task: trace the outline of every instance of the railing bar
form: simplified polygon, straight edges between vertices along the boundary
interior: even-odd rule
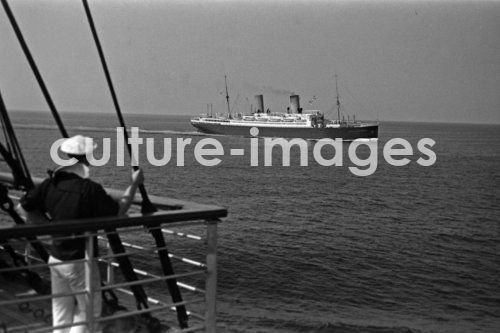
[[[146,276],[153,276],[151,275],[146,271],[139,269],[134,269],[135,272],[141,275]]]
[[[55,236],[57,237],[40,236],[35,240],[29,240],[25,239],[21,240],[14,240],[14,242],[6,242],[2,244],[8,244],[19,243],[23,245],[34,242],[41,241],[46,241],[63,240],[84,238],[88,236],[83,235],[74,234],[67,236]],[[189,238],[197,240],[202,240],[202,237],[194,235],[187,234],[176,232],[166,229],[161,229],[162,231],[170,234],[174,234],[181,237]],[[89,236],[97,236],[99,240],[107,241],[105,237],[100,235],[114,234],[118,234],[118,231],[106,232],[99,231],[97,232],[90,232]],[[120,229],[120,234],[123,234],[125,232],[132,232],[144,230],[144,228],[130,227],[132,228],[128,228]],[[123,242],[124,246],[126,246],[138,249],[143,249],[136,245],[127,242]],[[149,228],[152,229],[159,229],[157,228]]]
[[[20,325],[8,327],[8,331],[3,331],[2,333],[6,332],[21,331],[26,332],[27,328],[28,330],[29,328],[31,333],[31,329],[42,328],[42,327],[46,329],[46,328],[50,328],[52,331],[52,326],[48,326],[47,324],[39,323],[34,323],[30,324]]]
[[[63,265],[70,263],[80,263],[85,262],[85,259],[78,259],[76,260],[70,260],[62,262],[51,263],[35,264],[33,265],[19,266],[7,268],[2,268],[0,269],[0,273],[12,271],[31,269],[38,268],[42,268],[54,266]],[[24,257],[24,253],[23,253],[16,251],[14,252],[19,255]],[[41,259],[31,256],[27,256],[31,259],[41,260]]]
[[[29,327],[18,326],[14,327],[9,327],[7,332],[10,333],[17,333],[15,332],[24,333],[28,332],[30,333],[34,332],[38,333],[43,332],[51,332],[52,330],[52,326],[40,324],[41,325],[33,325]]]
[[[138,274],[146,277],[150,277],[157,278],[161,276],[150,273],[146,272],[145,271],[134,268],[134,271]],[[111,265],[115,267],[119,267],[119,263],[115,262],[112,262]]]
[[[178,281],[177,284],[178,286],[190,291],[196,292],[205,293],[205,291],[196,287],[183,283]]]
[[[139,250],[144,250],[145,248],[141,246],[132,244],[127,242],[122,241],[123,246]]]
[[[157,306],[146,309],[139,310],[135,310],[120,314],[106,317],[97,318],[95,321],[100,322],[117,319],[127,317],[134,315],[146,313],[150,313],[170,308],[170,307],[174,307],[202,302],[204,301],[204,298],[196,298],[198,299],[187,300],[180,302],[173,303],[169,303],[164,305]]]
[[[206,264],[204,264],[200,262],[190,259],[176,256],[177,255],[172,255],[171,257],[189,264],[200,267],[206,268]]]
[[[183,221],[167,223],[171,227],[181,227],[195,225],[201,225],[205,224],[205,220],[197,220],[193,221]],[[123,231],[131,232],[136,231],[145,231],[145,227],[141,227],[131,226],[132,227],[127,227],[119,229],[121,234]],[[163,230],[161,226],[159,227],[150,227],[147,229],[152,230],[160,229],[165,232],[170,233],[169,229],[164,229]],[[106,232],[100,231],[100,233],[107,234],[116,234],[119,232],[117,231],[112,231]],[[189,236],[196,237],[192,239],[197,239],[202,240],[202,237],[195,235],[191,235]],[[101,240],[106,240],[106,238],[102,237]],[[180,236],[183,237],[187,237],[185,236]],[[102,236],[97,236],[100,237]]]
[[[17,294],[20,295],[16,297],[23,297],[12,300],[4,301],[0,301],[0,305],[2,305],[2,306],[15,304],[27,302],[40,301],[48,299],[63,297],[79,295],[80,294],[84,294],[88,293],[84,290],[80,291],[77,291],[69,293],[63,293],[47,295],[39,296],[24,296]]]
[[[201,274],[205,274],[205,271],[193,271],[195,272],[182,273],[165,276],[139,280],[137,281],[120,283],[112,285],[105,286],[100,288],[96,288],[96,292],[97,291],[112,289],[119,287],[124,287],[136,285],[141,284],[146,284],[161,281],[177,278],[182,277],[192,276]]]
[[[76,239],[88,237],[84,234],[73,234],[66,236],[37,236],[37,240],[19,239],[12,239],[12,241],[6,242],[2,244],[10,244],[10,245],[18,243],[25,245],[25,244],[40,241],[50,241],[59,240]],[[97,236],[100,240],[107,241],[107,239],[101,235],[114,234],[118,234],[118,231],[112,231],[108,232],[100,231],[95,232],[91,232],[89,236]],[[144,227],[130,227],[126,228],[120,229],[120,234],[139,231],[144,231]]]
[[[144,252],[151,253],[155,253],[161,250],[168,250],[168,246],[160,247],[145,247],[140,245],[136,245],[131,243],[126,242],[122,242],[122,244],[126,247],[132,248],[137,250],[141,250]],[[169,256],[172,257],[183,258],[183,257],[172,255],[174,254],[169,253]],[[197,262],[195,261],[193,260],[193,262]],[[187,259],[190,260],[192,259]]]
[[[197,235],[189,234],[178,232],[168,229],[161,229],[162,232],[169,234],[192,239],[197,240],[202,240],[202,237]]]
[[[110,254],[98,257],[98,259],[104,260],[114,258],[132,255],[147,253],[156,253],[161,250],[165,250],[169,247],[152,248],[148,247],[142,247],[137,245],[133,245],[133,248],[139,250],[145,250],[140,252],[130,252],[115,254]],[[169,253],[169,257],[186,263],[195,266],[205,268],[206,266],[205,264],[192,259],[186,258]],[[128,243],[122,242],[125,247],[129,247]]]
[[[205,290],[183,283],[178,281],[177,284],[178,286],[188,290],[196,292],[205,293]],[[141,270],[135,269],[133,270],[140,275],[147,277],[159,278],[160,276],[145,272]],[[115,267],[119,267],[119,264],[115,262],[112,262],[111,265]]]
[[[205,267],[204,264],[191,259],[181,257],[169,253],[169,257],[200,267]],[[95,258],[100,261],[104,261],[104,259],[108,259],[137,254],[140,254],[144,252],[128,252],[126,253],[114,254],[103,256]],[[64,263],[46,264],[41,265],[23,266],[23,268],[38,268],[42,267],[49,266],[61,265],[67,263],[78,263],[78,259],[74,261],[65,261]],[[32,256],[26,256],[24,252],[14,251],[21,256],[30,258],[38,261],[43,262],[40,258]],[[161,247],[163,248],[158,248],[158,250],[166,249],[168,247]],[[157,252],[156,248],[153,252],[152,250],[151,253]],[[3,245],[0,245],[0,248],[3,249]],[[4,269],[7,271],[14,269]],[[0,272],[4,271],[0,268]]]
[[[118,258],[121,257],[132,256],[144,253],[142,252],[134,251],[130,251],[128,252],[115,254],[111,254],[100,256],[97,258],[95,258],[102,261],[106,261],[108,259]]]
[[[119,291],[125,294],[132,296],[134,295],[132,291],[122,288],[116,288],[115,291]],[[159,300],[149,297],[147,297],[148,302],[154,304],[166,304]]]
[[[74,322],[72,323],[55,326],[44,326],[46,327],[28,331],[31,333],[50,332],[56,329],[70,328],[80,326],[84,326],[89,324],[89,321],[80,321],[78,322]]]

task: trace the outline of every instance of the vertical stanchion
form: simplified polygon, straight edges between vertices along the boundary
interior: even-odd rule
[[[27,242],[24,247],[24,258],[27,264],[30,265],[34,262],[32,260],[31,257],[32,253],[31,252],[31,248],[29,242]]]
[[[88,323],[88,332],[95,332],[94,304],[94,294],[93,275],[98,273],[93,271],[94,269],[94,237],[91,232],[86,232],[85,235],[86,244],[85,259],[85,286],[86,294],[85,292],[86,304],[86,314],[87,312],[86,320]]]
[[[109,286],[110,285],[114,284],[114,268],[112,264],[113,262],[113,257],[112,259],[111,257],[107,259],[107,267],[106,274],[107,272],[106,281]],[[111,246],[108,241],[107,246],[107,254],[109,255],[113,254],[111,247]]]
[[[205,333],[216,333],[216,307],[217,285],[217,226],[218,220],[207,220],[207,248],[206,261],[207,271],[205,291]]]

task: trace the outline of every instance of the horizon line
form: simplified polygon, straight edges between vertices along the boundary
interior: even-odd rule
[[[459,124],[482,125],[500,125],[500,121],[496,122],[486,122],[488,121],[481,122],[459,121],[435,120],[424,120],[420,121],[412,120],[398,120],[370,119],[373,121],[392,123],[426,123],[449,124]],[[59,113],[68,114],[76,113],[99,114],[115,114],[115,111],[80,111],[58,110]],[[135,116],[161,116],[161,113],[152,113],[146,112],[142,113],[126,112],[122,113]],[[47,112],[50,116],[50,110],[32,110],[12,109],[11,112],[29,112],[38,113]],[[187,117],[200,115],[200,113],[187,114],[179,113],[169,113],[167,114],[162,114],[165,116],[185,116]],[[367,119],[364,121],[368,121]]]

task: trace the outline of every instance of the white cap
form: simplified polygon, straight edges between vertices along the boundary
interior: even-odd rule
[[[73,155],[85,155],[92,152],[96,147],[97,149],[97,144],[93,142],[93,139],[89,137],[85,137],[81,135],[76,135],[64,141],[61,146],[60,149],[62,152]]]

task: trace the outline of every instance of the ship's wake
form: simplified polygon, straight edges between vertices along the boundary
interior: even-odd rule
[[[139,127],[139,133],[161,134],[178,135],[201,136],[207,136],[207,134],[194,131],[170,130],[160,130],[140,129]],[[80,126],[66,126],[67,129],[73,132],[93,132],[116,133],[117,127],[102,127]],[[14,124],[13,127],[21,129],[49,130],[58,130],[58,127],[54,125],[36,124]]]

